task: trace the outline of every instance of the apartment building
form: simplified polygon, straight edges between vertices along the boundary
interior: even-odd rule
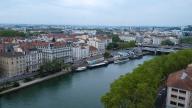
[[[27,57],[27,72],[34,72],[38,70],[43,63],[43,59],[42,52],[39,50],[35,48],[31,49],[29,49],[29,50],[25,52],[25,54]]]
[[[128,35],[123,35],[119,36],[120,40],[128,42],[132,41],[136,41],[136,36]]]
[[[152,36],[153,45],[161,45],[161,42],[167,40],[169,40],[175,44],[178,44],[179,41],[180,40],[173,36],[168,36],[164,35],[166,36]]]
[[[177,72],[170,74],[167,81],[167,93],[166,108],[192,108],[192,66],[188,66],[188,68],[183,70],[181,70]]]
[[[96,37],[92,37],[88,38],[87,44],[94,47],[98,49],[98,53],[102,54],[106,51],[105,50],[109,43],[112,43],[112,38],[110,38],[106,36],[94,36]]]
[[[72,47],[70,43],[62,42],[37,42],[38,43],[33,43],[35,47],[41,50],[43,55],[43,59],[45,62],[55,60],[53,59],[58,59],[64,61],[66,63],[71,63],[72,61]]]
[[[77,46],[73,46],[72,51],[73,55],[73,59],[76,60],[78,60],[89,57],[89,46],[87,45],[75,45]]]
[[[0,67],[2,75],[3,76],[10,77],[20,75],[27,73],[29,73],[34,72],[38,70],[42,64],[42,54],[39,50],[35,49],[29,49],[31,50],[20,52],[14,52],[16,51],[2,53],[0,58]]]

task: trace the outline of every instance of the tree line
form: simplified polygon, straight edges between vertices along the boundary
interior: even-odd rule
[[[123,76],[122,76],[111,84],[110,91],[104,95],[101,99],[101,100],[106,108],[153,108],[159,86],[162,85],[165,80],[169,74],[178,70],[185,68],[188,64],[192,63],[192,50],[182,50],[184,51],[179,51],[175,53],[172,53],[168,55],[159,56],[149,61],[144,62],[144,64],[140,65],[138,68],[134,69],[132,73],[129,73]]]
[[[25,33],[17,31],[11,30],[0,30],[0,37],[25,37]]]
[[[56,59],[52,61],[49,61],[40,66],[40,67],[39,71],[41,76],[45,76],[56,73],[57,72],[59,72],[63,69],[67,69],[65,68],[71,67],[69,65],[64,63],[64,61]]]
[[[192,37],[183,37],[185,38],[181,38],[180,41],[181,44],[192,44]]]
[[[107,47],[108,50],[121,49],[131,48],[136,46],[136,42],[135,41],[131,41],[127,42],[121,40],[118,36],[119,35],[112,35],[112,43],[110,43]]]

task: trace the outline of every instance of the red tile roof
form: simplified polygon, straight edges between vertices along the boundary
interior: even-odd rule
[[[22,49],[25,50],[30,49],[36,47],[48,47],[50,43],[51,44],[53,45],[51,46],[57,47],[66,46],[66,43],[64,42],[53,42],[55,43],[51,42],[46,42],[36,41],[34,42],[27,42],[21,43],[19,44]]]
[[[91,46],[89,46],[89,49],[91,52],[99,50],[95,47]]]
[[[173,87],[187,90],[192,91],[192,68],[191,66],[186,69],[181,70],[176,72],[169,75],[167,82],[167,86],[169,87]]]
[[[52,37],[57,38],[66,38],[67,36],[63,34],[48,34],[47,37],[50,38],[54,38]]]
[[[105,36],[97,36],[97,39],[102,40],[112,39],[112,38]]]

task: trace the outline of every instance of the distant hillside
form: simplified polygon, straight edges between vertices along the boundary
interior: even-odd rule
[[[0,30],[0,37],[25,37],[25,34],[22,32],[20,32],[12,30]]]

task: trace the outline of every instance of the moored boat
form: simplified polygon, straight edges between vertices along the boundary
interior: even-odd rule
[[[102,62],[97,63],[89,65],[88,64],[88,68],[92,68],[104,66],[108,65],[108,61],[104,61]]]
[[[123,63],[124,62],[129,61],[129,57],[127,56],[118,55],[114,57],[114,62],[115,64],[119,63]]]
[[[75,69],[76,72],[77,70],[77,72],[86,70],[88,68],[85,66],[81,67],[77,67],[79,68]]]
[[[116,64],[121,63],[125,63],[123,62],[129,61],[129,58],[125,58],[127,59],[120,59],[114,60],[115,65]]]

